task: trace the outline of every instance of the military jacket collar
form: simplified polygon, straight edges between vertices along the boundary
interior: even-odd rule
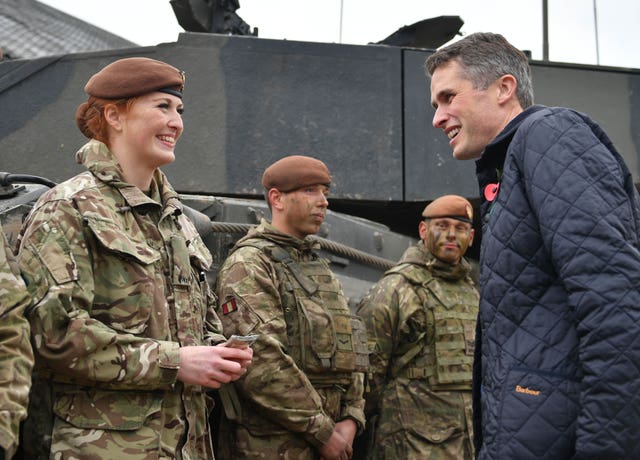
[[[301,252],[308,252],[319,249],[320,247],[319,243],[313,239],[309,237],[302,240],[282,232],[277,229],[270,223],[264,219],[261,219],[260,225],[249,230],[247,234],[239,243],[245,239],[256,238],[263,238],[273,242],[284,247],[289,247]]]
[[[423,241],[421,241],[407,249],[400,260],[400,264],[409,264],[422,266],[428,269],[434,276],[443,278],[456,280],[464,278],[469,275],[471,268],[470,264],[466,259],[462,258],[458,264],[452,265],[445,263],[434,257],[426,247]]]
[[[76,162],[84,166],[97,178],[106,184],[118,189],[128,206],[142,212],[158,211],[163,210],[163,217],[171,214],[180,215],[182,211],[182,205],[179,201],[178,195],[168,182],[165,175],[158,169],[154,172],[149,196],[136,187],[125,182],[122,170],[117,160],[104,143],[96,140],[91,140],[76,153]]]

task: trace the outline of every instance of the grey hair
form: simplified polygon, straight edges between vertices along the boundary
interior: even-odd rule
[[[455,60],[460,64],[465,75],[473,84],[474,88],[483,90],[500,77],[509,74],[513,76],[517,82],[516,96],[523,110],[534,104],[534,98],[530,67],[526,55],[512,45],[501,34],[487,33],[474,33],[446,47],[439,49],[426,60],[427,73],[431,76],[437,68]]]

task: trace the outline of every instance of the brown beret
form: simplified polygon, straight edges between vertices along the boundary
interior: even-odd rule
[[[459,220],[468,223],[472,223],[473,217],[473,209],[468,200],[460,196],[454,195],[446,195],[436,199],[426,206],[422,213],[422,217],[430,219],[437,218],[450,218]]]
[[[272,164],[265,170],[262,179],[262,184],[265,189],[275,188],[283,192],[289,192],[306,186],[322,184],[329,186],[331,182],[331,176],[327,167],[322,161],[307,156],[293,155],[281,159]]]
[[[132,57],[118,60],[106,66],[91,77],[85,86],[85,92],[91,96],[107,99],[117,99],[134,97],[155,91],[167,92],[181,98],[184,85],[184,73],[164,62],[144,57]]]
[[[118,60],[106,66],[91,77],[85,86],[85,92],[90,96],[88,101],[80,104],[76,111],[76,125],[86,137],[90,138],[94,135],[87,127],[86,121],[87,113],[95,98],[110,99],[124,99],[142,95],[154,91],[164,92],[181,98],[185,80],[184,73],[164,62],[144,57],[132,57]]]

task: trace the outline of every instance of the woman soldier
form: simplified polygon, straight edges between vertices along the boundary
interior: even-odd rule
[[[213,307],[215,301],[204,276],[213,259],[185,214],[177,194],[158,168],[174,161],[174,147],[183,130],[181,99],[185,74],[164,62],[138,57],[118,60],[92,76],[84,88],[90,98],[76,110],[77,126],[91,140],[78,151],[75,159],[89,170],[55,187],[40,198],[24,225],[20,243],[20,262],[35,302],[28,314],[36,360],[37,385],[30,410],[29,434],[41,444],[46,439],[45,453],[31,454],[55,458],[200,459],[213,458],[207,419],[207,398],[202,387],[217,388],[242,376],[252,357],[252,350],[213,346],[224,341]]]

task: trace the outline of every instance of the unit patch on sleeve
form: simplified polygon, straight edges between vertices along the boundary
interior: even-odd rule
[[[224,316],[235,311],[238,309],[237,304],[235,297],[232,297],[223,304],[221,306],[221,310]]]

